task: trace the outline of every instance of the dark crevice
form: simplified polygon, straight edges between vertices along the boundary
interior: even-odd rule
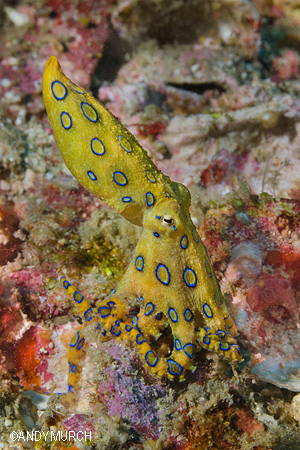
[[[92,94],[96,97],[98,97],[98,90],[101,85],[105,82],[112,83],[117,76],[119,70],[125,62],[125,55],[132,49],[126,40],[121,39],[117,32],[114,30],[112,30],[109,37],[106,41],[104,45],[102,56],[99,61],[97,65],[94,73],[91,78],[91,87],[90,87]]]
[[[56,19],[58,17],[58,13],[55,11],[51,11],[49,14],[49,18],[52,19]]]
[[[67,47],[66,43],[61,40],[59,40],[60,43],[62,47],[63,51],[63,53],[67,53],[69,50],[68,45]]]
[[[207,91],[216,90],[222,93],[226,91],[223,87],[216,83],[211,82],[193,83],[176,83],[169,82],[167,85],[175,88],[184,90],[190,92],[197,93],[195,94],[201,95]]]
[[[98,27],[98,25],[92,22],[89,22],[87,26],[85,27],[88,29],[94,29]]]
[[[145,101],[144,105],[145,107],[149,105],[155,105],[159,107],[162,107],[163,103],[166,99],[167,98],[166,94],[155,90],[152,87],[148,86],[147,86],[146,90]]]

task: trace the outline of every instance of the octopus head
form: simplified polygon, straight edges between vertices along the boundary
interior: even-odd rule
[[[183,233],[187,223],[190,223],[190,216],[189,211],[183,209],[176,199],[170,198],[158,203],[145,214],[143,222],[143,226],[149,231],[153,232],[155,236],[159,236],[173,239],[172,238],[179,234]]]

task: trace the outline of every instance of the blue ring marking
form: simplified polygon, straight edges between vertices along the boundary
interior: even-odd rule
[[[68,385],[68,392],[74,393],[74,389],[72,385]]]
[[[227,346],[226,348],[223,348],[223,342],[220,341],[220,345],[219,346],[220,350],[224,351],[228,351],[230,349],[230,345],[227,343],[226,342]]]
[[[148,180],[153,183],[156,183],[156,180],[153,174],[151,174],[152,173],[148,170],[146,170],[146,175]],[[154,180],[153,182],[153,180],[149,178],[148,174],[149,172],[151,176],[153,176]]]
[[[132,318],[132,324],[137,331],[139,331],[139,333],[141,333],[137,325],[138,325],[138,317],[136,316]]]
[[[226,323],[225,324],[225,329],[227,334],[231,335],[231,333],[228,329]]]
[[[98,312],[102,318],[104,318],[108,317],[111,313],[111,309],[107,307],[103,306],[105,307],[100,307],[98,310]]]
[[[163,316],[163,313],[161,312],[157,314],[155,318],[157,319],[155,320],[161,320]]]
[[[115,173],[114,171],[113,178],[117,185],[124,186],[128,183],[128,181],[126,177],[122,172],[118,171],[116,171]],[[118,174],[119,174],[124,178],[124,182],[121,182],[121,183],[117,181],[116,176]]]
[[[105,152],[105,147],[102,141],[97,138],[93,138],[91,141],[91,149],[94,154],[98,156],[102,156]],[[94,141],[95,141],[99,142],[102,146],[103,149],[102,152],[96,152],[93,147],[94,143]]]
[[[135,266],[138,271],[142,271],[144,267],[144,260],[142,256],[138,256],[135,261]],[[139,266],[138,268],[138,264],[141,264],[140,268]]]
[[[171,320],[175,323],[178,321],[178,317],[177,313],[174,308],[169,308],[168,314]]]
[[[186,249],[188,246],[188,239],[186,235],[184,235],[181,240],[180,243],[182,249]]]
[[[116,327],[119,327],[120,325],[120,320],[116,320],[115,323]]]
[[[150,302],[145,306],[145,313],[144,311],[145,316],[149,316],[154,310],[154,304]]]
[[[83,293],[82,295],[79,291],[75,291],[75,293],[73,295],[73,299],[76,303],[80,304],[83,300],[84,298]],[[78,294],[82,297],[78,300],[76,300],[76,294]]]
[[[59,100],[63,100],[66,96],[67,94],[67,90],[65,86],[59,81],[54,81],[51,86],[51,88],[53,95],[55,98],[55,99]],[[61,85],[64,89],[65,90],[63,95],[62,97],[58,97],[54,92],[53,87],[56,83],[57,84]]]
[[[156,276],[157,278],[162,284],[167,285],[170,283],[170,274],[166,266],[162,264],[159,264],[156,270]],[[161,266],[162,267],[167,271],[168,278],[167,282],[165,282],[159,278],[158,273],[158,272]]]
[[[151,192],[147,192],[146,195],[146,199],[148,207],[149,206],[153,206],[155,202],[155,198],[153,194]]]
[[[60,118],[61,116],[61,123],[64,129],[68,130],[69,129],[72,127],[72,120],[70,115],[66,112],[62,112]],[[63,118],[64,116],[68,116],[67,117],[70,121],[70,122],[69,126],[65,126],[63,122]]]
[[[165,195],[167,198],[171,198],[171,195],[167,192],[165,192]]]
[[[132,326],[131,326],[127,324],[126,326],[125,324],[125,329],[128,333],[129,332],[132,330]]]
[[[87,119],[94,123],[97,122],[98,118],[98,116],[97,112],[94,107],[90,105],[90,104],[86,102],[82,102],[81,104],[81,108],[84,115]],[[85,105],[86,105],[90,107],[95,113],[96,117],[97,118],[93,119],[86,114],[83,107]]]
[[[121,146],[126,152],[130,153],[132,152],[132,148],[131,144],[124,136],[120,135],[118,136],[118,140]],[[123,145],[120,140],[120,138],[121,138],[125,139],[130,146],[130,150],[126,149]]]
[[[70,362],[68,360],[69,370],[68,372],[70,373],[72,369],[72,366]]]
[[[160,220],[161,218],[161,216],[156,216],[156,218]]]
[[[235,348],[238,352],[241,356],[241,353],[239,345],[235,344],[232,344],[231,347]]]
[[[209,345],[211,341],[212,340],[208,337],[210,336],[205,335],[207,336],[204,336],[203,340],[204,344]]]
[[[199,238],[197,239],[196,240],[195,233],[195,229],[192,230],[193,238],[195,241],[195,242],[199,242]]]
[[[223,338],[227,335],[226,334],[223,330],[219,330],[214,334],[221,338]]]
[[[212,274],[208,272],[208,267],[207,269],[208,263],[207,259],[205,262],[205,265],[206,271],[209,277],[212,277]]]
[[[113,330],[114,329],[114,325],[112,325],[111,328],[110,332],[112,332],[110,333],[116,336],[119,336],[121,333],[120,329],[119,331],[115,333]]]
[[[230,314],[228,317],[224,318],[225,325],[225,329],[228,335],[229,333],[231,336],[231,332],[228,330],[233,327],[233,323],[230,327],[227,327],[227,325],[225,321],[227,321],[231,316]]]
[[[232,314],[228,315],[225,319],[224,317],[224,321],[230,320],[228,319],[233,316],[230,315]],[[233,327],[234,324],[232,324],[229,328],[228,326],[229,329]]]
[[[221,290],[219,290],[220,299],[219,297],[219,299],[221,304],[223,304],[222,295]]]
[[[177,229],[175,225],[174,224],[173,228],[176,232],[177,230]]]
[[[160,236],[159,233],[155,232],[154,233],[153,232],[154,236],[158,238]]]
[[[71,367],[71,369],[73,373],[77,373],[77,369],[76,365],[73,364]]]
[[[101,334],[104,336],[106,336],[107,332],[107,330],[103,330]]]
[[[130,203],[132,200],[132,198],[128,196],[126,197],[124,197],[123,196],[122,201],[126,203]]]
[[[87,309],[84,314],[84,318],[88,323],[93,317],[93,315],[91,315],[88,319],[87,317],[88,313],[92,311],[92,307],[88,309]]]
[[[206,332],[206,333],[211,335],[211,328],[209,327],[204,327],[204,329]]]
[[[136,343],[139,345],[143,344],[142,343],[146,342],[146,340],[142,334],[138,334],[136,337]]]
[[[217,307],[218,307],[219,310],[220,308],[220,307],[217,301],[216,295],[214,295],[214,299]]]
[[[195,287],[197,283],[197,277],[195,273],[192,269],[188,268],[186,268],[183,274],[183,277],[185,282],[188,287]],[[193,284],[191,284],[187,281],[186,277],[189,272],[190,274],[190,272],[194,275],[195,279]]]
[[[80,337],[79,332],[78,330],[76,333],[77,338],[75,344],[72,344],[71,341],[69,345],[72,347],[76,347],[76,346],[78,342]]]
[[[173,360],[169,360],[167,361],[168,365],[169,373],[173,375],[180,375],[182,372],[183,368],[177,363]],[[176,373],[177,372],[172,372],[171,367],[172,363],[173,364],[178,367],[178,368],[180,371]]]
[[[69,288],[70,284],[66,279],[63,283],[63,287],[67,290]]]
[[[205,314],[208,318],[212,318],[213,316],[213,312],[210,306],[206,303],[203,306],[203,310]]]
[[[142,309],[144,305],[144,299],[142,295],[138,300],[139,300],[140,306]]]
[[[98,331],[100,329],[100,325],[101,324],[97,323],[97,327],[96,330]]]
[[[115,306],[115,302],[111,301],[109,301],[108,303],[107,301],[107,306],[110,308],[116,309]]]
[[[96,175],[91,171],[88,171],[87,174],[89,178],[93,181],[96,181],[97,179]]]
[[[152,367],[154,367],[156,365],[158,361],[158,356],[157,358],[153,351],[148,351],[145,356],[145,359],[148,365]],[[155,358],[156,358],[154,363],[151,364],[148,359],[150,354],[155,356]]]
[[[175,339],[175,349],[178,351],[182,349],[182,347],[181,343],[179,339]]]
[[[186,309],[185,313],[184,311],[184,316],[186,320],[186,321],[190,322],[193,318],[193,314],[191,310],[190,309]]]
[[[78,343],[76,348],[78,349],[76,350],[80,350],[83,346],[85,341],[85,338],[82,338]]]
[[[79,89],[81,88],[78,88],[78,90],[76,85],[75,87],[75,84],[70,81],[69,84],[72,89],[76,92],[80,94],[85,94],[85,91]]]
[[[190,356],[188,357],[193,358],[196,350],[196,346],[193,344],[190,343],[186,344],[183,348],[183,349],[187,356]]]

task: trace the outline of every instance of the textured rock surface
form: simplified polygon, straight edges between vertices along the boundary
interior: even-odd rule
[[[0,412],[0,443],[3,448],[16,448],[9,436],[12,430],[87,430],[93,432],[93,441],[85,444],[91,448],[158,449],[285,449],[299,444],[299,341],[300,237],[299,220],[300,183],[299,176],[299,22],[297,2],[265,0],[205,2],[136,1],[100,2],[89,0],[76,2],[48,1],[24,1],[4,6],[0,0],[1,31],[0,92],[0,275],[0,365],[1,389]],[[88,345],[81,392],[75,405],[66,405],[58,394],[67,391],[67,347],[79,324],[72,313],[72,305],[57,284],[57,277],[63,272],[93,302],[105,296],[118,282],[130,260],[139,235],[139,229],[125,222],[78,185],[63,164],[50,130],[41,96],[41,77],[46,59],[52,54],[58,56],[69,76],[76,82],[92,89],[134,134],[164,172],[191,189],[193,197],[193,217],[214,264],[223,291],[231,294],[230,307],[240,331],[239,341],[246,361],[233,374],[227,364],[203,351],[197,356],[197,369],[184,384],[162,383],[145,372],[136,352],[127,345],[95,338],[94,329],[87,330]],[[25,389],[32,400],[23,398]],[[50,441],[41,445],[50,449]]]

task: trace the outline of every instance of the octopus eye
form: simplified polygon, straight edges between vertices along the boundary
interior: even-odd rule
[[[172,226],[174,221],[174,220],[171,215],[166,215],[164,216],[163,216],[162,220],[162,224],[166,226]]]

